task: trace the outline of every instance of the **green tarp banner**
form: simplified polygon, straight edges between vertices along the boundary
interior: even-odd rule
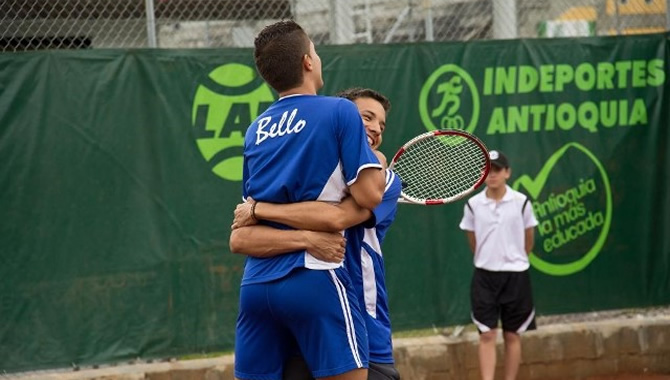
[[[233,209],[241,197],[241,149],[246,126],[277,97],[256,75],[250,49],[210,50],[111,50],[4,53],[0,57],[0,370],[8,372],[158,357],[232,349],[243,258],[229,252],[228,239]],[[539,315],[670,304],[670,252],[668,58],[667,34],[631,37],[323,47],[318,50],[324,63],[325,95],[352,86],[372,87],[388,95],[393,103],[382,149],[389,156],[410,137],[434,128],[462,128],[479,136],[490,148],[504,151],[512,162],[511,186],[531,196],[539,223],[531,262],[537,311]],[[459,226],[463,202],[431,207],[402,205],[384,244],[393,323],[396,330],[469,323],[469,285],[473,259]]]

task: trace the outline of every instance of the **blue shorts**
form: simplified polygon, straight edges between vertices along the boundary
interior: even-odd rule
[[[281,380],[284,366],[287,360],[296,354],[296,347],[303,356],[314,376],[318,378],[337,375],[368,366],[368,343],[364,320],[349,277],[345,269],[323,270],[314,270],[299,268],[282,278],[271,282],[243,285],[240,291],[240,310],[237,322],[235,352],[235,375],[238,379],[253,380]]]

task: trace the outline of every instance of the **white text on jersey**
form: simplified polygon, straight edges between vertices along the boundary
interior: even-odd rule
[[[306,122],[300,118],[294,126],[293,121],[298,112],[297,108],[291,112],[290,117],[287,110],[283,113],[278,123],[273,123],[270,127],[268,132],[264,130],[271,121],[271,117],[269,116],[261,118],[258,122],[258,126],[256,132],[257,137],[255,145],[258,145],[269,137],[270,138],[280,137],[289,134],[298,133],[305,127]]]

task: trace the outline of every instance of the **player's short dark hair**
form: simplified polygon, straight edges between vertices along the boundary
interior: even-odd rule
[[[377,91],[369,88],[354,87],[343,90],[337,93],[336,96],[345,98],[353,101],[359,98],[369,98],[373,99],[377,101],[383,106],[384,110],[388,113],[391,107],[391,103],[388,98]]]
[[[254,43],[255,47],[254,54],[255,63],[258,71],[267,83],[279,93],[301,85],[303,81],[302,60],[305,54],[309,54],[310,48],[310,39],[300,25],[291,20],[283,20],[267,26],[256,36]]]

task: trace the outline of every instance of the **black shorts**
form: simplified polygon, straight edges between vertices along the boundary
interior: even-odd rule
[[[498,321],[501,320],[503,331],[520,333],[536,329],[535,316],[535,311],[533,302],[529,271],[517,272],[494,272],[476,268],[472,276],[471,290],[471,301],[472,319],[480,333],[485,332],[498,327]]]
[[[314,380],[311,373],[302,357],[297,356],[290,359],[285,365],[283,376],[283,380]],[[400,377],[399,373],[393,364],[383,364],[370,362],[368,372],[368,380],[400,380]]]

